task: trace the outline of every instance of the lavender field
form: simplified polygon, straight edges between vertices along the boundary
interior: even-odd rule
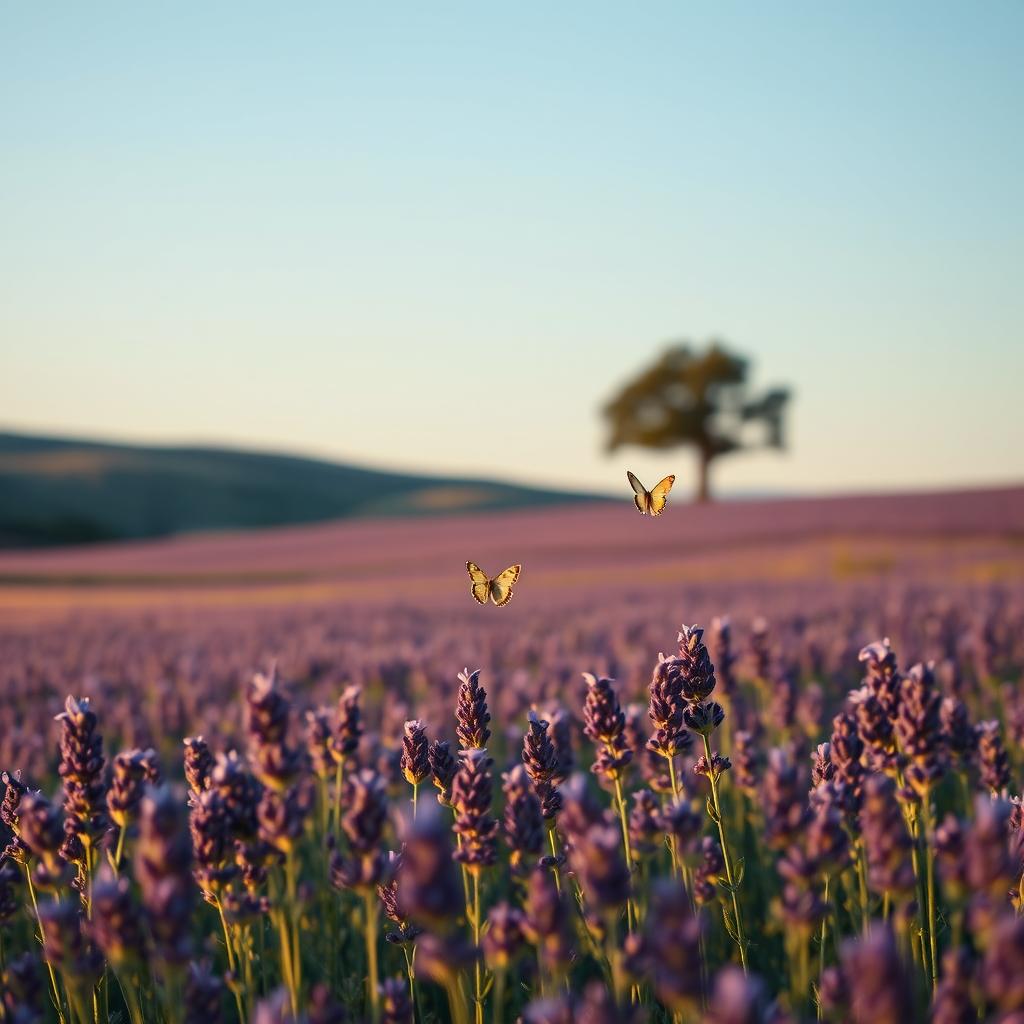
[[[1024,488],[936,495],[680,506],[651,522],[616,504],[440,520],[353,523],[55,551],[0,553],[0,768],[5,769],[0,924],[4,1020],[78,1022],[483,1021],[940,1022],[1024,1020],[1024,820]],[[494,571],[521,560],[523,575],[508,608],[476,607],[463,568],[467,557]]]

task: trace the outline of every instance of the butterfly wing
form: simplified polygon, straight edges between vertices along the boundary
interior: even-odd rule
[[[489,587],[491,599],[495,605],[502,606],[508,603],[512,596],[512,587],[517,580],[521,570],[521,565],[516,564],[502,572],[491,581]]]
[[[467,561],[466,565],[471,581],[471,591],[472,595],[477,602],[481,604],[486,604],[490,592],[491,582],[488,576],[473,562]]]
[[[643,515],[650,509],[651,495],[639,480],[632,472],[627,470],[627,478],[634,492],[634,501],[637,508]]]
[[[667,502],[667,498],[675,479],[675,475],[669,475],[664,478],[654,487],[650,493],[650,515],[657,516],[663,512]]]

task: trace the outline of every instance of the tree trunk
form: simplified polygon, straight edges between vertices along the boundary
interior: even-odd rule
[[[709,470],[712,457],[711,453],[703,450],[698,450],[698,486],[695,500],[699,503],[705,503],[711,500],[709,485]]]

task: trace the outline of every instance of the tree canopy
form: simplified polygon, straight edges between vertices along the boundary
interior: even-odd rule
[[[630,445],[662,450],[689,444],[697,448],[699,471],[697,500],[709,500],[709,466],[714,459],[733,452],[761,447],[784,448],[784,413],[791,395],[787,388],[774,388],[753,396],[748,385],[749,361],[714,341],[700,352],[686,342],[670,346],[654,363],[627,382],[603,410],[610,427],[608,450]]]

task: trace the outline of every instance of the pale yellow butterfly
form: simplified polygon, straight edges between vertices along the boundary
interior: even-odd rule
[[[486,604],[489,598],[495,606],[502,606],[508,603],[512,596],[512,587],[517,580],[521,570],[521,565],[517,564],[505,570],[492,579],[475,564],[469,560],[466,565],[471,581],[471,594],[479,604]]]
[[[638,510],[645,515],[659,516],[663,511],[667,502],[667,498],[675,479],[675,475],[666,476],[655,487],[648,491],[634,474],[627,470],[627,478],[634,492],[634,501]]]

